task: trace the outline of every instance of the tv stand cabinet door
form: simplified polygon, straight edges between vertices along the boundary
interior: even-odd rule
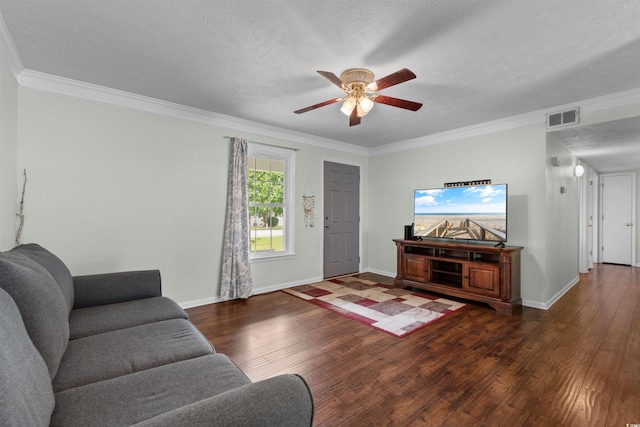
[[[427,269],[428,263],[425,257],[416,255],[404,254],[404,264],[403,268],[404,272],[404,279],[425,283],[427,282]]]
[[[469,263],[465,267],[465,272],[463,280],[463,289],[471,293],[495,297],[500,297],[500,271],[498,265]]]

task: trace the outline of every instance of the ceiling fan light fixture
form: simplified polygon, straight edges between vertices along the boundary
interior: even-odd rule
[[[358,101],[354,96],[348,96],[343,103],[342,107],[341,107],[340,111],[344,113],[345,115],[350,116],[354,108],[356,108]]]
[[[363,117],[369,113],[373,107],[374,104],[372,100],[367,97],[363,95],[358,100],[357,107],[358,115],[359,117]]]

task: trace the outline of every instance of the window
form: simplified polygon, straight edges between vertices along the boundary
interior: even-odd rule
[[[292,221],[294,217],[292,200],[293,188],[293,168],[295,151],[249,143],[248,170],[249,199],[250,221],[250,255],[252,260],[263,259],[293,255],[293,232]]]

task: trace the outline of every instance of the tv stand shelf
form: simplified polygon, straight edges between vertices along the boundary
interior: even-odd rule
[[[428,290],[447,295],[486,303],[500,313],[513,314],[521,309],[522,303],[520,292],[520,253],[523,247],[511,246],[499,247],[478,243],[464,243],[436,239],[412,240],[394,239],[397,249],[397,275],[393,283],[398,287],[413,287]]]

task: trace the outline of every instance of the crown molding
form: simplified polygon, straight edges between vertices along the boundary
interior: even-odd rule
[[[372,156],[419,148],[431,145],[443,143],[512,129],[519,128],[543,122],[547,119],[545,115],[540,116],[539,112],[534,112],[478,124],[438,133],[426,136],[388,144],[372,149],[370,153]]]
[[[24,67],[20,57],[17,53],[13,40],[7,29],[6,24],[1,14],[0,15],[0,55],[16,80],[17,82],[17,75],[23,71]]]
[[[586,117],[628,107],[640,107],[640,87],[626,91],[619,92],[602,96],[523,114],[460,128],[426,136],[388,144],[371,149],[369,154],[372,156],[419,148],[431,145],[519,128],[546,122],[547,114],[574,108],[577,104],[580,108],[581,116]]]
[[[88,100],[211,125],[228,129],[344,152],[365,156],[372,156],[419,148],[431,145],[545,123],[547,114],[580,105],[581,116],[588,116],[633,106],[640,106],[640,88],[630,90],[532,112],[407,140],[391,143],[371,149],[343,142],[328,139],[234,117],[215,113],[178,104],[52,75],[23,69],[16,76],[19,87],[27,89]],[[0,25],[0,42],[4,41],[2,37],[2,25]]]
[[[155,99],[100,86],[25,69],[1,14],[0,15],[0,55],[13,75],[19,87],[23,88],[93,101],[221,127],[242,132],[246,132],[333,150],[365,156],[379,155],[503,131],[545,122],[547,114],[580,105],[581,116],[588,116],[631,106],[640,106],[640,88],[625,91],[542,110],[407,140],[391,143],[371,149],[340,141],[331,140],[300,132],[285,129]]]
[[[349,143],[318,137],[308,134],[223,115],[113,89],[48,74],[25,69],[2,15],[0,13],[0,56],[4,61],[11,72],[19,88],[27,89],[77,98],[143,111],[156,114],[213,125],[243,132],[255,133],[261,135],[298,143],[366,156],[369,156],[369,149]]]
[[[318,137],[300,132],[285,129],[190,107],[101,86],[30,70],[22,70],[17,76],[18,83],[21,88],[107,104],[211,125],[238,131],[251,133],[319,147],[368,156],[370,152],[367,148]]]
[[[563,111],[570,108],[568,105],[579,105],[581,117],[604,113],[627,107],[640,107],[640,88],[635,88],[630,90],[609,94],[602,96],[568,104],[564,106],[554,107],[552,111],[547,109],[547,112]]]

